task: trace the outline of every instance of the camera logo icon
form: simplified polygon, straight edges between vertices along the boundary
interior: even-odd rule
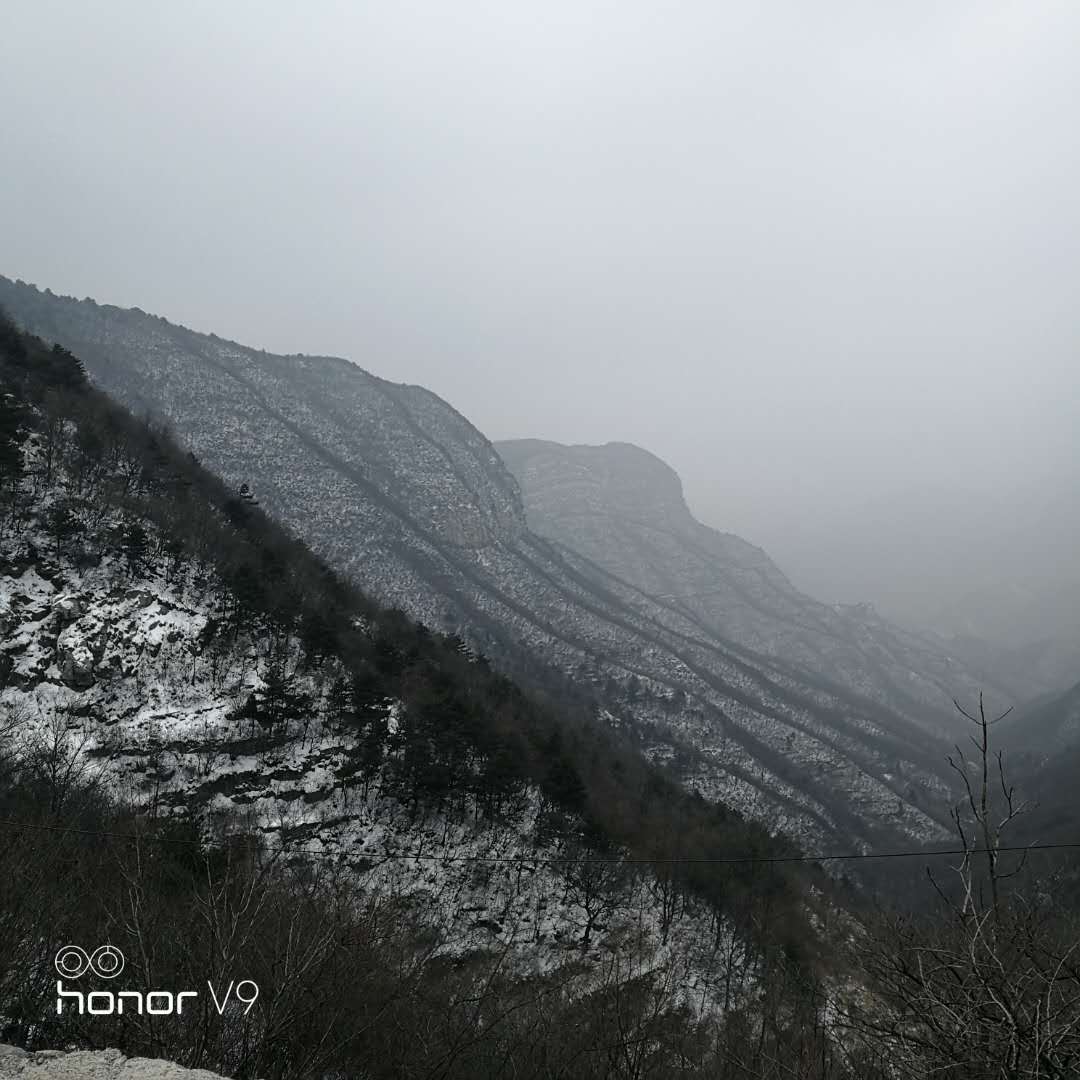
[[[59,949],[54,959],[54,965],[58,973],[64,978],[77,979],[88,971],[104,979],[113,979],[124,970],[125,960],[122,952],[113,945],[101,945],[89,955],[81,946],[67,945]]]

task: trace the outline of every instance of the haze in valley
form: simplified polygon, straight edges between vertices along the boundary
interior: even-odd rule
[[[11,0],[0,36],[0,90],[6,103],[0,190],[1,273],[59,291],[144,310],[273,351],[342,354],[387,379],[423,384],[445,397],[492,439],[535,437],[571,442],[634,441],[678,470],[698,517],[763,546],[802,588],[825,600],[868,600],[904,620],[1018,643],[1047,636],[1080,641],[1080,315],[1080,126],[1080,7],[1066,2],[667,4],[618,2],[160,5],[117,1],[103,7]]]

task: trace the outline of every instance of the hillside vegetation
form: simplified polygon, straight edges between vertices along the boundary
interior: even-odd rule
[[[90,385],[78,359],[0,323],[0,700],[4,713],[0,844],[7,873],[0,891],[0,1036],[29,1045],[108,1045],[239,1076],[313,1076],[363,1063],[364,1075],[496,1076],[496,1059],[518,1075],[711,1075],[726,1055],[827,1053],[815,988],[824,971],[808,916],[817,905],[812,877],[763,860],[795,853],[789,843],[721,806],[693,796],[638,755],[576,698],[527,694],[462,643],[372,603],[153,424],[137,420]],[[137,964],[144,985],[182,986],[212,978],[252,978],[263,991],[250,1015],[204,1013],[196,1024],[150,1018],[55,1016],[52,955],[61,942],[112,942]]]

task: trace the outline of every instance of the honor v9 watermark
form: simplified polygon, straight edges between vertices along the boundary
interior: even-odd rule
[[[134,1013],[156,1016],[182,1015],[185,1003],[190,1004],[201,995],[199,991],[168,991],[96,990],[87,992],[64,988],[64,980],[77,980],[89,972],[101,979],[114,979],[124,971],[125,958],[119,949],[111,945],[101,945],[90,954],[80,946],[66,945],[59,950],[54,959],[54,965],[60,977],[57,982],[57,1014],[61,1016],[66,1008],[79,1014],[108,1016]],[[223,1016],[231,1002],[247,1016],[259,995],[259,987],[253,980],[230,981],[223,992],[208,980],[207,988],[218,1014]]]

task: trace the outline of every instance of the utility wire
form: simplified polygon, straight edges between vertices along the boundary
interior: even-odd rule
[[[916,849],[871,853],[854,852],[820,855],[802,854],[750,857],[639,857],[617,858],[582,856],[550,857],[457,855],[399,852],[339,851],[282,845],[267,846],[263,850],[285,854],[303,854],[319,857],[346,855],[383,861],[401,860],[519,865],[607,864],[633,865],[723,864],[733,865],[851,861],[907,858],[984,855],[992,850],[995,854],[1049,851],[1080,850],[1080,841],[1062,843],[1002,846],[992,849],[980,848]],[[32,823],[0,818],[0,828],[105,838],[129,841],[144,841],[202,847],[202,840]]]

